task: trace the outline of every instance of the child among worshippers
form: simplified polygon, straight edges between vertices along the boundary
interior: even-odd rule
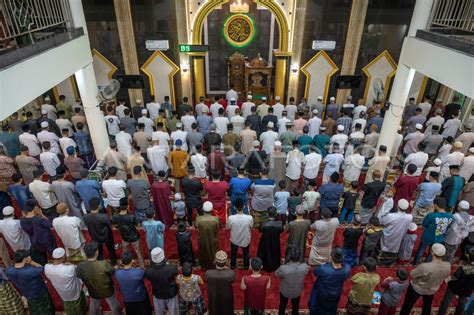
[[[393,209],[394,205],[394,198],[393,200],[394,195],[394,191],[392,189],[388,189],[381,197],[382,201],[382,203],[377,212],[377,217],[378,217],[380,221],[382,217],[389,213]]]
[[[263,314],[265,310],[266,291],[271,288],[271,280],[269,276],[261,274],[261,270],[263,265],[262,260],[258,257],[254,257],[250,262],[252,273],[251,275],[247,275],[242,278],[241,285],[241,289],[244,290],[244,314]]]
[[[296,219],[296,208],[297,206],[302,204],[302,196],[300,196],[300,191],[297,187],[293,190],[293,194],[290,198],[288,202],[288,211],[289,215],[288,222],[290,222]]]
[[[398,260],[396,261],[400,264],[404,264],[409,263],[410,259],[411,259],[414,246],[418,236],[416,232],[417,230],[417,224],[413,222],[408,225],[407,231],[402,240],[399,251],[398,256]]]
[[[174,196],[175,197],[173,205],[173,210],[175,214],[177,224],[180,222],[184,222],[186,217],[186,207],[185,203],[182,199],[181,195],[178,191]]]
[[[177,228],[176,239],[177,243],[178,257],[181,265],[188,261],[191,265],[195,265],[195,261],[191,238],[192,236],[191,232],[187,230],[185,222],[179,222]]]
[[[395,315],[397,307],[402,298],[404,291],[408,288],[409,284],[408,277],[408,273],[404,268],[399,268],[396,272],[396,279],[388,277],[381,283],[380,287],[383,292],[381,298],[381,302],[379,308],[378,315]]]
[[[358,256],[358,250],[359,240],[362,235],[364,230],[361,226],[361,218],[357,213],[353,218],[352,224],[347,227],[346,228],[343,233],[344,238],[343,247],[342,249],[344,254],[344,265],[349,265],[353,267],[357,264]]]
[[[340,216],[340,221],[343,225],[347,222],[352,222],[353,217],[357,199],[359,198],[360,194],[358,191],[359,184],[356,180],[351,182],[351,187],[349,191],[345,191],[342,196],[343,200],[342,210]]]
[[[313,179],[309,181],[307,189],[309,189],[303,193],[302,200],[302,204],[306,213],[309,217],[311,224],[315,221],[315,214],[316,210],[317,202],[320,197],[320,193],[315,191],[316,181]]]
[[[279,189],[279,191],[275,192],[274,199],[274,203],[277,210],[277,213],[280,218],[282,222],[282,224],[283,228],[286,224],[287,220],[288,202],[290,197],[290,193],[286,190],[286,184],[284,180],[282,180],[278,183]]]
[[[365,238],[361,250],[359,262],[359,265],[363,265],[368,257],[375,258],[375,250],[382,236],[383,231],[383,227],[380,225],[380,221],[378,217],[374,216],[369,219],[369,223],[366,226],[364,230]]]
[[[368,314],[370,310],[372,303],[373,294],[375,287],[379,284],[380,280],[380,276],[376,272],[376,260],[372,258],[368,258],[364,264],[364,272],[359,272],[354,275],[351,279],[352,283],[352,287],[349,293],[348,301],[346,306],[347,314]]]
[[[204,284],[202,278],[198,275],[192,273],[193,267],[190,262],[185,262],[182,266],[182,275],[177,275],[176,282],[179,287],[179,306],[180,314],[187,314],[189,310],[191,303],[194,307],[195,313],[199,315],[203,315],[205,311],[205,303],[202,295],[200,286]]]
[[[154,220],[155,212],[153,209],[148,209],[145,214],[147,219],[142,222],[142,226],[145,232],[146,236],[146,243],[150,253],[153,248],[158,247],[164,249],[164,238],[163,234],[166,228],[164,224],[159,220]]]

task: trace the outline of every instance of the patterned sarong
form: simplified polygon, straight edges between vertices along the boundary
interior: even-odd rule
[[[69,315],[79,315],[86,314],[88,309],[86,298],[84,292],[82,291],[78,300],[72,301],[63,301],[64,312]]]
[[[254,228],[259,228],[261,224],[267,222],[268,220],[268,212],[266,211],[258,211],[252,210],[251,214],[254,220]]]
[[[54,315],[55,311],[53,303],[49,295],[50,294],[46,294],[42,296],[34,299],[29,299],[28,302],[29,314],[32,315]]]
[[[314,266],[322,265],[328,262],[330,258],[331,248],[332,250],[332,245],[326,246],[315,245],[313,244],[309,255],[308,262],[309,265]]]
[[[371,306],[372,305],[359,304],[353,301],[349,298],[348,301],[347,306],[346,304],[347,313],[352,314],[359,314],[357,315],[369,314]]]
[[[24,306],[20,296],[14,288],[9,282],[4,282],[0,287],[0,315],[15,314],[23,314],[24,310]]]
[[[428,207],[426,207],[414,206],[412,214],[413,216],[413,222],[417,224],[421,224],[425,216],[434,211],[434,206],[432,205]]]

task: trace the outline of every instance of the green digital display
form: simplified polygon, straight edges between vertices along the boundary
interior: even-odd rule
[[[209,51],[209,45],[195,45],[183,44],[179,44],[179,52],[183,53],[194,52],[205,52]]]

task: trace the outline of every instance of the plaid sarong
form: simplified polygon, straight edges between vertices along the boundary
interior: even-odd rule
[[[412,211],[413,218],[413,222],[417,224],[421,224],[425,216],[434,211],[434,205],[432,205],[428,207],[424,207],[416,206],[416,204],[413,208],[413,213]]]
[[[369,314],[371,306],[372,305],[359,304],[351,300],[351,298],[349,298],[346,307],[348,315],[349,314],[356,314],[360,315],[365,314]]]
[[[268,220],[268,212],[266,211],[257,211],[253,210],[252,209],[251,214],[254,220],[254,228],[259,228],[261,224],[267,222]]]
[[[83,315],[87,314],[88,307],[85,295],[83,291],[82,290],[79,299],[74,301],[63,301],[64,312],[69,315]]]
[[[54,315],[55,311],[53,303],[48,293],[40,297],[33,299],[29,299],[28,302],[29,314],[32,315]]]
[[[20,296],[14,288],[9,282],[4,281],[2,285],[0,285],[0,315],[17,314],[24,314],[24,306]]]

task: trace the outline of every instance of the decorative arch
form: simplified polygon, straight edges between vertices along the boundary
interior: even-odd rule
[[[254,0],[254,2],[261,5],[265,7],[272,12],[275,16],[277,21],[279,32],[279,50],[282,52],[288,52],[289,46],[289,26],[288,21],[284,12],[279,5],[275,0]],[[203,27],[204,21],[208,14],[213,11],[217,7],[228,2],[231,0],[209,0],[204,4],[198,12],[193,24],[192,31],[192,44],[202,44],[202,37]]]

